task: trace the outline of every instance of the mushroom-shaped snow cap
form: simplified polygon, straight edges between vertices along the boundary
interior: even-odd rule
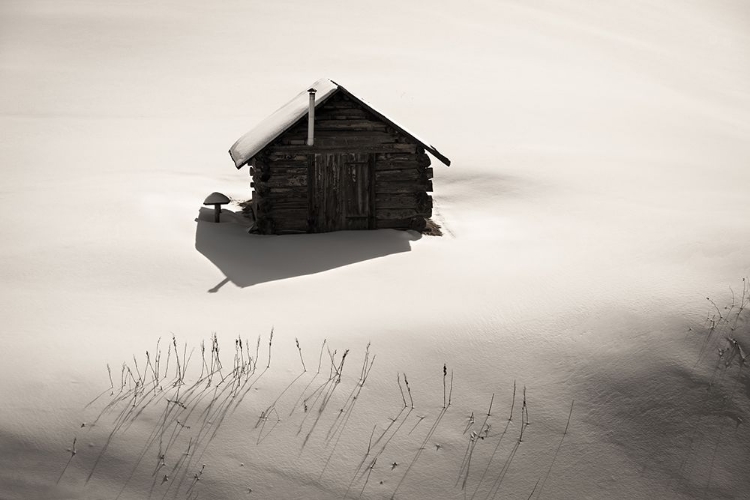
[[[214,192],[207,197],[204,202],[204,205],[221,205],[230,203],[230,199],[222,193]]]

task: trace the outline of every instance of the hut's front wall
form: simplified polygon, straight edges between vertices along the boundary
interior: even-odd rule
[[[423,229],[427,218],[431,216],[432,200],[428,192],[432,191],[430,160],[422,148],[339,91],[316,110],[314,137],[314,146],[307,146],[307,117],[301,120],[254,158],[251,163],[254,193],[253,206],[259,231],[264,233],[319,232],[343,229],[374,229],[378,228]]]

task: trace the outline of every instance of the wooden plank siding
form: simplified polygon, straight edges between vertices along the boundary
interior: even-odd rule
[[[429,158],[423,148],[341,93],[336,93],[316,109],[314,146],[307,146],[307,116],[300,120],[252,159],[251,164],[252,186],[254,190],[252,203],[258,229],[263,233],[312,232],[344,229],[374,229],[378,228],[423,229],[427,218],[432,215],[432,171]]]

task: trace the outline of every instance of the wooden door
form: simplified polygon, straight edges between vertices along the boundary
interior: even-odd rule
[[[309,219],[311,232],[326,232],[330,231],[368,229],[374,228],[374,198],[373,194],[374,183],[373,156],[365,153],[327,153],[314,155],[310,162],[309,181]]]

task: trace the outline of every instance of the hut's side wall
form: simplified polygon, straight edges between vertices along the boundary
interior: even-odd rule
[[[422,148],[341,93],[337,93],[316,110],[314,147],[307,146],[307,117],[301,120],[253,159],[251,173],[255,190],[253,201],[259,231],[266,233],[304,232],[309,230],[308,211],[309,204],[308,177],[315,154],[339,152],[366,153],[372,154],[374,169],[374,228],[423,229],[432,211],[432,199],[428,192],[432,191],[430,160]]]
[[[431,161],[422,148],[418,148],[414,153],[403,153],[399,152],[375,154],[375,204],[376,228],[393,228],[422,230],[425,226],[425,219],[432,215],[432,197],[427,193],[432,191],[432,169],[428,168]]]
[[[256,218],[256,225],[261,233],[270,234],[308,232],[308,195],[307,184],[308,156],[302,153],[290,154],[269,151],[255,157],[251,164],[252,185],[254,189],[253,206]]]

